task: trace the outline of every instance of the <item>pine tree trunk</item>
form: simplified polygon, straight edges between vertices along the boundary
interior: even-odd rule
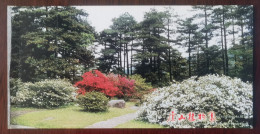
[[[120,32],[120,36],[119,47],[119,52],[120,58],[119,56],[120,61],[119,59],[120,65],[120,69],[122,69],[122,53],[121,55],[122,47],[121,49],[122,45],[121,42],[122,38],[122,34]]]
[[[206,44],[205,45],[207,50],[208,48],[208,38],[207,25],[207,20],[208,22],[207,18],[207,14],[208,16],[206,6],[204,7],[205,19],[205,25],[206,31],[205,38]],[[209,63],[208,52],[206,52],[206,70],[208,74],[209,72]]]
[[[157,60],[158,64],[157,62],[158,66],[157,64],[158,75],[159,81],[161,81],[161,77],[160,68],[161,61],[160,60],[160,53],[158,53]]]
[[[224,37],[225,48],[225,52],[226,66],[226,75],[230,74],[229,73],[228,60],[227,47],[226,33],[225,21],[225,17],[224,6],[222,6],[223,8],[223,23]]]
[[[241,42],[243,47],[244,46],[245,47],[245,44],[244,44],[244,25],[243,24],[241,25]],[[242,20],[243,21],[243,20]],[[243,23],[243,22],[242,23]]]
[[[173,81],[172,74],[172,70],[171,59],[171,55],[170,42],[170,32],[169,25],[170,21],[168,18],[168,27],[167,31],[168,33],[167,38],[168,36],[168,42],[169,48],[168,53],[169,67],[170,81],[171,83]]]
[[[226,71],[225,58],[224,44],[223,33],[223,27],[222,23],[220,23],[221,27],[221,40],[222,48],[221,46],[222,50],[221,48],[222,56],[222,62],[223,70],[223,74],[226,75]],[[222,19],[222,21],[223,21],[223,20]]]
[[[132,54],[133,56],[132,50],[133,52],[133,37],[132,35],[132,39],[131,52],[131,60],[130,58],[131,62],[131,66],[130,64],[131,70],[131,76],[133,73],[133,65],[132,67],[133,63],[132,65],[133,58]]]
[[[200,74],[199,72],[200,68],[200,64],[199,66],[200,62],[199,59],[200,55],[199,57],[200,52],[199,45],[198,43],[197,50],[197,74],[199,77]]]
[[[126,61],[127,67],[126,65],[127,69],[127,77],[129,77],[129,66],[128,53],[128,44],[126,42]]]
[[[124,69],[123,70],[125,75],[126,69],[125,71],[126,65],[125,66],[126,60],[126,47],[125,49],[126,45],[125,43],[123,46],[124,58],[124,65],[123,63],[124,67]]]
[[[232,33],[233,37],[232,42],[234,46],[235,44],[235,27],[234,29],[235,26],[234,21],[234,17],[232,15]],[[232,14],[233,12],[232,7],[231,9]]]
[[[190,44],[191,46],[190,41],[190,36],[191,32],[189,30],[189,40],[188,45],[189,43],[188,49],[189,57],[188,57],[189,71],[189,77],[191,77],[191,55],[190,57],[191,51],[190,52],[191,47]]]
[[[144,55],[145,50],[144,39],[143,40],[142,52]],[[145,65],[144,61],[144,57],[142,57],[142,62],[141,60],[142,64],[142,69],[144,69],[144,65]]]

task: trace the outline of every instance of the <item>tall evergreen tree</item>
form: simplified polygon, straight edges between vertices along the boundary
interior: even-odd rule
[[[150,77],[147,79],[153,83],[158,83],[162,82],[162,79],[164,79],[165,74],[163,70],[162,63],[165,59],[163,59],[163,55],[166,54],[168,49],[169,49],[169,45],[167,43],[167,38],[163,35],[165,32],[167,28],[166,27],[166,23],[164,23],[168,21],[166,12],[159,12],[155,9],[151,9],[150,11],[145,13],[144,20],[141,22],[139,32],[138,38],[142,41],[141,46],[142,51],[141,52],[137,54],[137,58],[140,59],[141,63],[137,66],[137,70],[136,71],[142,75],[144,77]]]
[[[123,51],[123,69],[124,73],[126,73],[128,77],[130,73],[129,64],[129,47],[131,43],[134,39],[133,37],[134,31],[135,26],[137,22],[135,20],[133,16],[126,12],[117,18],[115,18],[111,21],[113,21],[113,26],[112,24],[111,29],[118,31],[119,35],[119,47],[120,65],[121,69],[122,67],[122,49]]]
[[[179,22],[178,32],[181,34],[178,38],[179,44],[183,45],[184,43],[184,47],[188,47],[187,51],[188,53],[188,72],[189,78],[192,74],[192,69],[191,60],[192,50],[194,50],[196,45],[195,38],[196,37],[195,34],[197,33],[198,27],[196,24],[193,24],[193,18],[187,18],[187,19],[180,21]]]
[[[94,29],[87,23],[86,18],[88,14],[73,7],[67,7],[54,6],[50,7],[30,7],[14,8],[14,13],[12,19],[12,30],[18,32],[13,32],[12,37],[12,48],[19,48],[19,51],[12,51],[12,63],[11,61],[12,68],[17,68],[19,76],[15,71],[10,72],[12,77],[20,77],[24,81],[36,81],[45,78],[67,78],[73,81],[76,79],[80,67],[85,66],[89,67],[93,65],[93,57],[87,48],[94,40],[95,36]]]
[[[202,6],[193,6],[193,9],[201,11],[201,13],[196,14],[197,18],[199,18],[203,19],[204,23],[202,23],[203,27],[201,31],[204,35],[204,39],[205,47],[207,50],[209,46],[209,41],[211,40],[213,36],[212,33],[214,30],[214,25],[212,23],[211,18],[210,20],[211,13],[213,9],[213,7],[212,6],[204,5]],[[205,53],[206,58],[206,62],[205,73],[207,74],[209,71],[210,62],[208,58],[206,57],[208,57],[208,53]]]

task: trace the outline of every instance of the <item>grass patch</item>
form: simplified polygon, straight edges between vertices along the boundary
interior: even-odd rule
[[[31,112],[41,111],[45,109],[30,108],[24,108],[16,106],[11,106],[10,109],[11,113],[10,117],[11,116],[10,120],[10,124],[14,125],[18,125],[17,120],[17,116],[18,116]]]
[[[146,122],[136,120],[133,120],[129,121],[123,124],[117,126],[114,128],[167,128],[158,124],[154,124]]]
[[[26,108],[15,106],[11,106],[10,109],[12,112],[27,112],[34,111],[45,110],[43,109],[31,108],[27,108],[26,106]]]
[[[108,119],[126,114],[135,112],[136,110],[129,108],[135,104],[126,102],[126,108],[122,109],[118,108],[109,108],[107,112],[100,112],[94,113],[82,111],[82,110],[83,109],[78,106],[73,105],[58,109],[42,110],[34,112],[30,112],[20,116],[16,117],[15,118],[16,123],[20,125],[28,126],[38,128],[83,128],[93,124],[97,122],[103,121]],[[27,110],[22,108],[23,109],[13,109],[16,111],[23,110]]]

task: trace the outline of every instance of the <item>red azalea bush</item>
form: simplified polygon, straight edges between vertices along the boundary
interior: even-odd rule
[[[99,71],[97,70],[93,70],[95,71],[89,71],[82,75],[83,80],[79,81],[74,85],[79,88],[78,93],[79,94],[83,94],[84,96],[86,92],[96,91],[104,93],[107,96],[111,97],[115,96],[119,92],[119,88],[115,86],[114,85],[113,81],[109,80],[106,76]]]
[[[119,91],[118,91],[116,96],[120,98],[124,98],[123,97],[127,98],[132,96],[135,92],[135,80],[132,80],[122,76],[120,75],[110,74],[106,77],[109,77],[107,78],[115,84],[113,85],[119,88]]]
[[[135,89],[135,80],[131,80],[127,78],[120,75],[110,74],[107,76],[106,76],[99,71],[97,70],[93,70],[95,71],[89,71],[82,75],[83,80],[79,81],[74,85],[80,89],[76,92],[78,92],[79,96],[80,94],[85,95],[86,91],[87,92],[95,91],[104,93],[105,95],[109,97],[113,97],[115,96],[120,98],[124,98],[131,97],[135,92],[134,87]]]

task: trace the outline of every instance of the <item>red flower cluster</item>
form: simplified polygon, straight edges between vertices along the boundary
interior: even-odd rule
[[[83,80],[76,83],[75,86],[79,88],[78,93],[83,95],[87,92],[96,91],[101,92],[108,96],[112,97],[116,95],[119,89],[120,88],[115,87],[113,82],[111,81],[104,75],[99,71],[97,70],[87,72],[86,73],[82,75]]]
[[[112,97],[114,96],[121,97],[128,96],[126,97],[132,96],[135,91],[134,89],[135,85],[134,86],[135,81],[134,80],[130,80],[125,77],[121,76],[122,75],[109,74],[107,77],[99,71],[97,70],[93,70],[95,71],[89,71],[82,75],[83,80],[79,81],[74,85],[79,88],[78,93],[83,95],[87,92],[96,91],[104,93],[107,96]]]
[[[134,87],[135,89],[135,81],[133,80],[127,79],[127,78],[120,75],[110,74],[108,76],[109,80],[113,82],[115,86],[119,88],[119,91],[118,91],[116,96],[120,98],[126,96],[124,97],[129,97],[133,95],[135,92]]]

